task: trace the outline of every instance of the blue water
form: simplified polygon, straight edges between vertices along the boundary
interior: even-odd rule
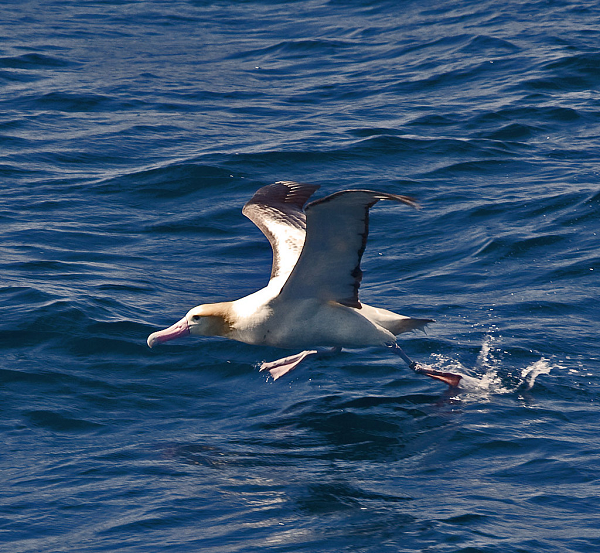
[[[0,435],[0,550],[10,552],[397,552],[597,552],[600,546],[600,362],[598,301],[600,190],[600,7],[596,1],[345,1],[271,2],[22,0],[2,3],[0,58]],[[270,245],[240,210],[256,189],[279,179],[321,184],[323,194],[346,188],[369,188],[418,197],[422,211],[382,203],[373,208],[361,295],[367,303],[438,322],[427,330],[400,339],[407,354],[436,368],[465,373],[464,388],[455,391],[411,371],[385,349],[363,349],[309,362],[275,383],[258,372],[257,363],[290,353],[217,339],[183,339],[149,351],[146,336],[174,322],[197,303],[235,299],[264,286],[270,271]]]

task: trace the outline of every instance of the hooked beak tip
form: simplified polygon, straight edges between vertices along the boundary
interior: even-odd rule
[[[190,334],[188,323],[185,317],[170,327],[166,329],[152,333],[147,340],[147,344],[151,349],[157,343],[164,342],[182,336]]]

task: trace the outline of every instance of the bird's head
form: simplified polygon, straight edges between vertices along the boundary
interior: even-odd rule
[[[201,336],[226,336],[231,330],[229,302],[224,303],[204,304],[197,306],[192,309],[179,321],[166,329],[152,333],[147,340],[148,346],[151,348],[158,343],[165,342],[183,336],[191,334]]]

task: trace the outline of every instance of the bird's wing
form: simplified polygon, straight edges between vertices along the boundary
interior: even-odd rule
[[[418,207],[415,201],[409,197],[366,190],[344,190],[312,202],[306,206],[306,236],[302,251],[294,268],[280,292],[280,298],[317,298],[323,301],[334,301],[348,306],[360,308],[361,304],[358,299],[358,291],[362,277],[360,262],[367,243],[369,210],[378,200],[391,200]]]
[[[280,276],[287,276],[295,266],[303,246],[305,237],[306,219],[303,207],[310,196],[320,187],[316,185],[309,185],[288,181],[282,181],[260,188],[243,208],[242,213],[252,221],[263,233],[270,242],[273,252],[273,261],[270,279]]]

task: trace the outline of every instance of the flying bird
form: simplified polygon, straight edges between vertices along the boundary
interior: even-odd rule
[[[184,335],[219,336],[250,344],[290,349],[304,348],[302,352],[273,361],[262,363],[261,370],[268,371],[275,380],[297,367],[305,358],[335,353],[344,348],[376,346],[386,347],[401,357],[411,369],[454,386],[458,385],[462,376],[438,371],[412,361],[396,343],[396,335],[423,328],[434,320],[412,318],[361,303],[358,296],[362,275],[360,263],[367,242],[370,208],[382,199],[417,207],[415,200],[406,196],[368,190],[343,190],[304,205],[320,186],[281,181],[260,188],[241,210],[266,236],[273,250],[272,270],[267,286],[238,300],[196,306],[171,327],[151,334],[147,341],[149,347]]]

